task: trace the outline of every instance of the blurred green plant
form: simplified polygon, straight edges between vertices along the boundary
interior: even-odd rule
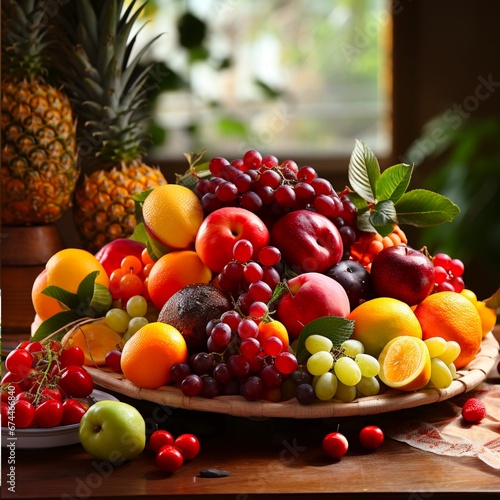
[[[436,130],[440,130],[443,139],[428,158],[433,163],[424,179],[425,187],[438,191],[453,200],[460,208],[461,212],[452,223],[423,229],[419,233],[420,245],[426,245],[431,254],[444,252],[463,261],[466,267],[465,281],[467,287],[479,292],[484,298],[496,290],[500,285],[500,219],[498,213],[498,204],[500,200],[500,146],[498,140],[500,136],[500,118],[496,116],[466,120],[460,127],[450,128],[444,115],[432,121],[425,128],[424,133],[419,140],[423,144],[431,144]]]

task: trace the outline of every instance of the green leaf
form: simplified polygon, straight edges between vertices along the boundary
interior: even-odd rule
[[[358,211],[358,216],[356,222],[357,227],[360,231],[369,232],[373,232],[373,233],[377,232],[377,231],[371,223],[370,221],[370,217],[371,213],[368,210],[360,214]]]
[[[151,189],[143,191],[132,196],[133,201],[134,199],[135,205],[135,215],[137,224],[141,223],[143,220],[142,210],[144,202],[148,196],[154,188],[151,188]]]
[[[348,170],[348,177],[351,188],[368,202],[373,203],[376,201],[376,185],[380,175],[380,168],[377,160],[373,152],[361,140],[356,140],[354,149],[351,155]]]
[[[446,197],[434,192],[422,189],[418,189],[407,192],[403,195],[395,205],[397,214],[398,224],[406,224],[418,227],[424,227],[436,225],[446,222],[451,222],[460,212],[459,207]]]
[[[81,318],[80,314],[73,310],[68,310],[57,313],[41,323],[29,341],[40,341],[44,339],[48,336],[61,329],[61,332],[53,337],[56,340],[61,340],[66,332],[65,327],[69,324]]]
[[[369,218],[370,222],[380,235],[384,237],[391,233],[394,227],[398,222],[395,206],[393,202],[389,200],[384,200],[375,205],[370,213],[370,217]]]
[[[77,290],[77,295],[80,301],[80,302],[89,301],[94,296],[95,282],[97,277],[100,273],[100,271],[93,271],[86,276],[80,283]]]
[[[75,309],[78,305],[80,301],[78,295],[70,292],[60,287],[54,285],[50,285],[44,289],[41,293],[55,299],[63,305],[70,309]]]
[[[496,290],[496,291],[493,295],[483,301],[487,307],[492,309],[496,311],[500,308],[500,288]]]
[[[141,242],[147,245],[148,237],[143,221],[139,223],[135,226],[133,234],[130,237],[132,240]]]
[[[350,200],[356,207],[358,210],[358,214],[359,216],[360,211],[368,209],[368,205],[365,199],[354,191],[349,191],[351,192],[347,193]]]
[[[312,321],[303,328],[299,336],[296,351],[296,356],[299,363],[303,363],[310,355],[305,347],[305,342],[306,338],[314,334],[318,334],[329,338],[332,342],[334,347],[340,347],[341,344],[351,336],[354,328],[354,321],[335,316],[325,316]]]
[[[395,203],[397,202],[406,191],[410,182],[413,170],[413,165],[401,164],[397,164],[386,169],[382,173],[376,184],[376,196],[378,200],[390,200]]]

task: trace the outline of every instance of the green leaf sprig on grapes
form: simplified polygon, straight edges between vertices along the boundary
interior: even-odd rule
[[[350,185],[348,189],[348,196],[358,209],[357,225],[360,230],[368,232],[377,232],[385,237],[392,232],[394,225],[401,225],[405,224],[420,227],[438,225],[444,222],[451,222],[460,212],[459,207],[446,197],[437,193],[422,189],[407,191],[413,171],[414,166],[402,163],[391,166],[381,172],[378,161],[371,149],[360,140],[356,140],[355,147],[351,156],[348,171],[348,177]]]
[[[50,317],[41,323],[31,338],[31,341],[41,341],[49,337],[59,341],[68,330],[76,325],[86,321],[93,321],[97,318],[104,316],[111,306],[112,300],[111,294],[107,288],[96,281],[99,271],[93,271],[86,276],[80,283],[75,294],[57,286],[48,286],[41,293],[57,300],[62,306],[64,310]]]
[[[331,340],[334,348],[340,348],[342,343],[351,337],[354,327],[354,321],[335,316],[325,316],[312,321],[303,328],[298,338],[296,350],[296,355],[298,363],[303,363],[306,359],[310,355],[307,350],[305,344],[307,337],[314,335],[321,335]]]

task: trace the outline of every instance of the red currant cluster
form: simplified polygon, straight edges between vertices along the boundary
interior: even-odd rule
[[[240,394],[248,400],[268,399],[279,400],[281,396],[280,389],[286,378],[298,369],[297,359],[288,349],[288,343],[278,331],[273,332],[273,325],[279,323],[269,321],[269,303],[280,280],[280,274],[273,266],[279,265],[281,258],[280,250],[269,245],[258,252],[258,261],[251,260],[254,250],[250,240],[240,240],[235,243],[233,250],[233,259],[224,268],[217,278],[220,288],[231,294],[237,308],[224,312],[220,318],[209,321],[206,328],[207,336],[207,352],[200,352],[193,354],[188,363],[182,363],[172,366],[172,381],[177,384],[186,396],[199,396],[211,398],[221,394]],[[260,334],[268,322],[268,335]]]
[[[169,432],[165,430],[156,430],[151,435],[149,441],[149,445],[151,449],[155,454],[156,463],[159,468],[167,472],[172,473],[179,469],[186,460],[191,460],[197,456],[200,450],[200,443],[196,436],[192,434],[184,434],[180,435],[176,438]]]
[[[249,150],[239,159],[230,161],[221,157],[212,158],[209,163],[209,169],[212,177],[198,180],[195,191],[200,199],[206,214],[225,206],[239,206],[257,214],[265,221],[269,219],[274,220],[293,210],[308,209],[314,210],[330,219],[339,230],[344,244],[344,259],[348,259],[350,246],[355,242],[357,234],[356,220],[358,211],[345,192],[337,194],[332,185],[327,179],[320,178],[315,170],[309,166],[298,167],[295,161],[287,160],[280,163],[274,155],[262,156],[258,151]]]
[[[120,267],[111,272],[110,279],[109,289],[114,300],[121,299],[123,306],[133,296],[141,295],[149,301],[149,296],[147,288],[147,283],[149,274],[153,266],[154,262],[145,248],[142,253],[140,259],[134,255],[128,255],[122,259]]]
[[[465,288],[463,277],[464,269],[464,265],[462,261],[458,259],[453,259],[448,255],[444,253],[437,253],[432,260],[434,266],[435,276],[435,283],[434,292],[451,291],[459,293]]]
[[[84,359],[84,352],[77,346],[63,348],[60,342],[53,340],[45,344],[38,342],[23,342],[6,357],[5,364],[7,371],[1,380],[2,398],[2,425],[19,428],[36,427],[55,427],[61,425],[78,424],[88,408],[88,404],[84,399],[92,393],[94,386],[92,378],[83,367]]]

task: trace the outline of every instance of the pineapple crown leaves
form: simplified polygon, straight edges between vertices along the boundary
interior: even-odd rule
[[[348,179],[351,186],[349,197],[358,209],[357,225],[360,230],[370,232],[377,232],[384,236],[390,234],[396,224],[400,225],[405,224],[420,227],[426,227],[452,221],[460,212],[459,207],[446,197],[437,193],[422,189],[407,191],[413,171],[413,165],[401,164],[394,165],[381,172],[379,164],[373,152],[361,140],[356,140],[355,147],[351,156],[348,171]]]
[[[57,335],[59,340],[64,335],[65,331],[77,322],[91,318],[95,318],[104,316],[111,306],[112,300],[111,294],[105,286],[95,281],[100,271],[90,272],[80,283],[75,294],[60,287],[51,285],[45,288],[41,293],[57,300],[65,309],[42,322],[32,337],[32,341],[42,340],[50,336]]]
[[[145,143],[150,140],[147,123],[150,118],[147,108],[146,95],[149,89],[146,84],[152,65],[141,65],[141,61],[151,46],[162,34],[156,36],[133,54],[138,37],[145,24],[139,27],[132,33],[147,3],[138,6],[137,0],[131,0],[124,9],[124,0],[112,0],[105,2],[90,0],[79,0],[75,9],[68,8],[60,21],[62,35],[60,39],[65,58],[59,57],[57,67],[80,119],[79,141],[83,158],[88,157],[90,163],[96,159],[105,168],[117,162],[128,162],[140,158],[145,152]]]
[[[3,76],[9,75],[18,79],[39,80],[46,76],[48,63],[46,50],[54,41],[50,35],[49,28],[51,20],[57,10],[48,0],[3,0],[2,5],[2,70]]]

